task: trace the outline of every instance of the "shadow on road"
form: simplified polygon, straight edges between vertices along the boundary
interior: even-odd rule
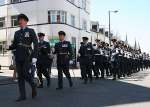
[[[56,91],[55,89],[57,86],[57,80],[56,78],[52,78],[52,83],[50,88],[38,89],[38,97],[34,100],[31,99],[30,95],[29,93],[27,101],[19,103],[14,102],[15,99],[18,95],[17,90],[17,85],[15,84],[4,85],[0,85],[0,107],[102,107],[114,105],[126,104],[135,103],[146,102],[150,101],[150,88],[145,87],[128,83],[120,81],[104,80],[96,80],[92,82],[94,83],[89,83],[86,85],[82,84],[82,81],[78,78],[73,78],[74,82],[74,86],[75,87],[71,88],[68,87],[68,83],[66,79],[64,79],[64,89],[61,91]],[[27,84],[27,90],[30,94],[32,92],[30,90]]]

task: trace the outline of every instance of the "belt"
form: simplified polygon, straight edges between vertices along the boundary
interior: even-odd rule
[[[86,57],[91,57],[93,55],[83,55]]]
[[[31,48],[31,45],[27,45],[22,43],[17,44],[20,46],[22,46],[27,48]]]
[[[93,55],[99,56],[102,54],[95,54]]]
[[[59,53],[59,55],[68,55],[68,53]]]

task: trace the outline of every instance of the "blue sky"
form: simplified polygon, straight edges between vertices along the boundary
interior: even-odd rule
[[[140,43],[141,47],[145,51],[150,53],[150,0],[91,0],[91,18],[92,20],[96,20],[100,22],[100,25],[105,25],[106,28],[108,28],[108,11],[111,10],[119,10],[119,13],[116,14],[112,13],[111,16],[111,27],[114,33],[121,37],[122,40],[125,40],[126,36],[126,32],[128,35],[128,40],[131,45],[134,45],[135,41],[135,39]]]
[[[126,32],[128,35],[128,40],[131,45],[134,45],[135,41],[135,38],[140,44],[142,49],[145,51],[150,53],[150,0],[91,0],[91,19],[95,21],[99,21],[100,23],[100,25],[105,25],[106,28],[108,28],[108,11],[111,10],[119,10],[119,13],[115,14],[112,13],[111,16],[111,27],[114,33],[121,37],[122,40],[125,40],[126,36]],[[1,4],[3,0],[0,0],[0,2]]]

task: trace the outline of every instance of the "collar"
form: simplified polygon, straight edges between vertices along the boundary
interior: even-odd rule
[[[19,29],[24,30],[28,27],[25,26],[25,27]]]
[[[40,41],[40,44],[44,43],[44,41]]]
[[[59,42],[62,43],[66,41],[64,40],[62,41]]]

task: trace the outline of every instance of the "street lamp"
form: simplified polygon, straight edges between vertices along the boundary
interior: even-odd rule
[[[112,11],[109,10],[109,43],[111,46],[111,13],[118,13],[119,11],[118,10]]]

